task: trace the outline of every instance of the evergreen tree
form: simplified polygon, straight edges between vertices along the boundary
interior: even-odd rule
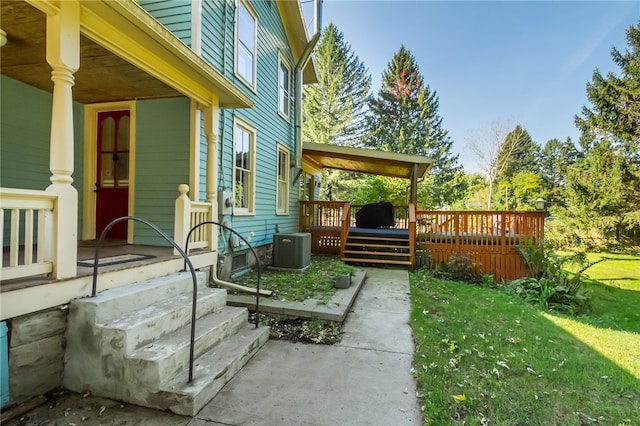
[[[631,26],[626,32],[628,49],[623,54],[614,47],[611,52],[614,63],[620,67],[621,71],[620,77],[611,72],[604,77],[597,68],[592,77],[593,81],[587,84],[587,96],[592,105],[592,109],[583,105],[581,117],[576,116],[575,120],[578,127],[584,133],[591,134],[589,140],[595,143],[604,138],[614,141],[613,147],[620,146],[622,155],[637,163],[640,159],[640,22],[638,26]]]
[[[324,31],[318,45],[315,50],[315,61],[318,79],[318,84],[304,86],[304,104],[303,104],[305,123],[303,130],[304,141],[342,145],[357,145],[364,128],[364,119],[366,112],[366,104],[371,95],[371,77],[364,65],[352,51],[350,45],[345,42],[343,35],[334,24],[330,24]]]
[[[543,186],[545,194],[542,197],[546,199],[551,205],[564,205],[566,196],[566,185],[568,169],[578,160],[579,153],[572,141],[569,137],[563,142],[555,138],[548,141],[542,149],[539,165],[539,173],[543,180]]]
[[[540,156],[540,148],[532,139],[528,132],[518,124],[513,131],[508,133],[498,152],[497,163],[501,165],[499,172],[496,176],[497,180],[510,179],[518,173],[527,172],[531,172],[538,173],[538,160]]]
[[[577,161],[569,170],[568,189],[569,204],[568,211],[570,217],[574,219],[580,228],[588,231],[595,230],[602,236],[613,231],[617,233],[623,228],[630,228],[640,225],[640,177],[632,164],[622,155],[616,151],[608,140],[604,140],[592,149],[586,157]]]
[[[627,49],[623,54],[614,47],[611,53],[613,60],[621,69],[621,76],[610,73],[604,76],[597,70],[593,73],[593,81],[587,84],[587,96],[593,108],[583,107],[581,116],[575,116],[576,125],[582,132],[580,143],[583,157],[568,170],[568,215],[585,231],[597,230],[602,236],[615,230],[616,238],[622,229],[629,229],[640,226],[640,141],[640,25],[627,29]]]
[[[436,92],[424,83],[414,56],[402,45],[388,65],[382,76],[382,85],[377,97],[369,102],[370,112],[368,119],[368,133],[364,143],[369,147],[392,152],[427,156],[435,160],[435,164],[426,178],[419,196],[419,202],[422,206],[429,207],[441,206],[453,203],[464,195],[462,169],[458,162],[458,156],[451,153],[453,142],[442,125],[442,119],[438,114],[439,100]]]

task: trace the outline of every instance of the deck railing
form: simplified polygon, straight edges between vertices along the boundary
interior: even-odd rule
[[[349,228],[356,226],[356,213],[362,206],[340,201],[300,201],[300,215],[299,228],[300,232],[307,232],[311,234],[312,248],[312,253],[331,254],[340,254],[343,250]],[[408,206],[394,206],[395,228],[402,229],[410,229]]]
[[[311,234],[312,248],[312,253],[329,254],[340,254],[341,246],[341,232],[343,216],[344,212],[349,210],[349,204],[344,202],[322,201],[300,201],[300,213],[299,228],[300,232],[307,232]]]
[[[447,263],[455,253],[469,255],[476,273],[490,274],[498,281],[515,279],[530,274],[518,247],[525,243],[542,244],[544,236],[544,213],[536,211],[438,211],[416,210],[414,204],[407,206],[394,207],[396,228],[408,229],[411,247],[416,249],[411,252],[411,264],[417,267],[424,266],[433,267],[441,263]],[[312,253],[340,254],[344,250],[349,228],[355,226],[355,214],[361,206],[340,202],[302,201],[300,212],[300,231],[312,233]]]
[[[187,236],[189,238],[189,242],[188,246],[189,250],[196,249],[202,249],[215,250],[215,234],[216,230],[213,225],[198,227],[189,235],[190,230],[202,223],[213,221],[213,204],[206,202],[195,202],[190,200],[188,196],[189,186],[185,184],[181,184],[178,189],[180,194],[175,203],[175,216],[174,239],[181,249],[186,249]],[[175,249],[173,254],[179,254]]]
[[[394,224],[393,228],[402,229],[409,229],[408,214],[408,206],[393,206],[394,216]],[[355,228],[356,224],[356,215],[357,211],[361,209],[363,205],[350,205],[350,226]]]
[[[544,236],[544,212],[508,211],[426,211],[416,211],[416,243],[423,263],[432,266],[448,262],[454,253],[469,255],[475,267],[475,272],[493,275],[496,280],[512,280],[529,274],[529,270],[520,253],[518,247],[526,242],[538,245],[542,243]],[[423,260],[425,256],[430,257],[428,261]]]
[[[0,188],[0,239],[3,243],[3,259],[0,269],[2,280],[21,278],[50,273],[54,271],[54,266],[53,256],[55,232],[54,215],[58,196],[52,192],[6,188]],[[8,250],[8,256],[5,256],[5,250]],[[4,230],[9,231],[6,236]]]

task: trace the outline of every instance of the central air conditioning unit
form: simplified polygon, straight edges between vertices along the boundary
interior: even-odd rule
[[[273,239],[273,258],[272,267],[277,268],[302,270],[306,268],[310,265],[311,251],[311,233],[292,233],[288,234],[282,233],[275,233]]]

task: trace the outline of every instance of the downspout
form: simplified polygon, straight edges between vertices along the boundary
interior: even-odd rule
[[[308,62],[315,47],[321,35],[321,26],[322,14],[321,12],[322,0],[314,0],[314,34],[307,44],[295,68],[295,90],[294,94],[295,104],[295,109],[294,113],[295,119],[295,168],[302,168],[302,89],[303,71]]]

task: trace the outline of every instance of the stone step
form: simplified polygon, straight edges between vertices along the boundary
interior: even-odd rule
[[[268,327],[256,327],[248,322],[248,309],[226,306],[226,290],[206,287],[206,273],[197,273],[197,304],[193,346],[194,363],[193,380],[188,384],[193,296],[193,281],[190,273],[181,273],[103,292],[95,297],[72,301],[70,306],[65,364],[64,387],[77,392],[91,391],[96,395],[153,408],[168,409],[178,414],[194,416],[233,376],[269,338]]]
[[[178,330],[130,353],[125,361],[125,376],[136,381],[137,385],[149,388],[157,388],[174,376],[182,373],[187,378],[189,361],[191,324],[189,323]],[[247,325],[248,321],[248,309],[233,307],[226,307],[220,311],[210,314],[198,319],[196,323],[194,341],[194,359],[199,357]]]
[[[269,328],[264,326],[256,327],[252,324],[247,323],[240,331],[196,360],[192,382],[188,383],[188,377],[185,370],[184,374],[175,375],[174,379],[163,385],[157,395],[152,395],[149,399],[157,403],[156,408],[169,410],[177,414],[194,417],[251,358],[267,341],[269,337]]]
[[[113,289],[97,294],[96,297],[89,297],[72,301],[72,310],[74,305],[84,305],[82,309],[87,318],[94,318],[93,322],[99,324],[105,323],[126,313],[140,309],[140,306],[147,306],[159,301],[173,298],[181,294],[193,294],[193,280],[190,272],[181,272],[181,273],[160,277]],[[206,272],[196,272],[196,283],[199,289],[207,287]]]
[[[100,325],[102,329],[102,340],[112,344],[116,342],[123,347],[125,353],[129,353],[186,325],[191,323],[192,315],[193,296],[189,293],[184,293],[171,299],[163,300],[141,309],[124,314],[120,317]],[[213,288],[198,288],[196,311],[196,319],[208,314],[219,311],[225,307],[227,299],[225,289]]]
[[[179,298],[184,295],[192,299],[193,283],[191,273],[177,273],[105,291],[96,296],[71,301],[68,318],[67,333],[67,347],[65,353],[65,368],[63,382],[65,387],[76,392],[90,390],[96,395],[125,400],[122,394],[126,391],[127,378],[124,374],[124,360],[128,351],[138,346],[134,337],[127,337],[125,332],[115,329],[104,328],[104,324],[115,322],[122,316],[126,317],[137,311],[143,311],[148,307],[157,303],[170,305],[172,300]],[[164,324],[171,321],[171,315],[160,321],[147,323],[151,329],[144,332],[136,331],[132,335],[139,334],[146,341],[145,333],[152,335],[161,336],[164,332],[153,330],[160,323],[160,327],[179,328],[184,327],[186,323],[182,321],[175,324]],[[205,293],[206,273],[196,273],[200,292]],[[163,313],[157,313],[161,318]]]

